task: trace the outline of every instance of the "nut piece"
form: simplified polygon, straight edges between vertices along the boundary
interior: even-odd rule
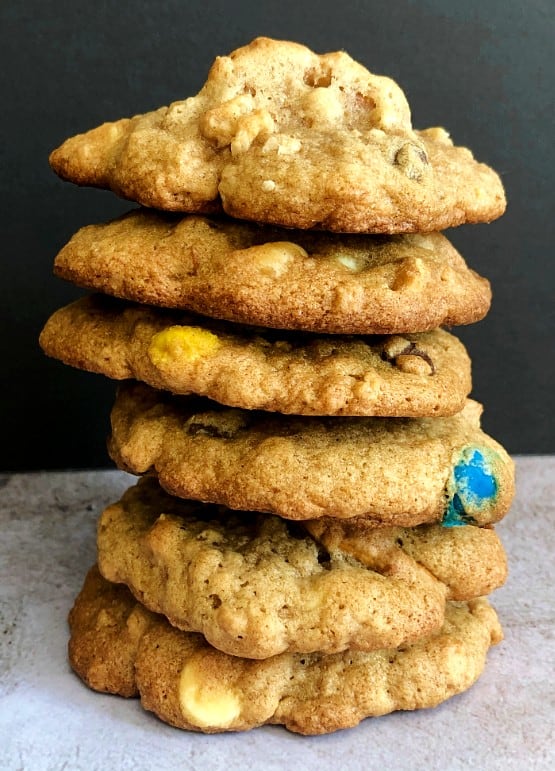
[[[389,338],[384,345],[382,351],[382,358],[388,361],[393,361],[398,356],[408,351],[413,343],[405,337],[396,335]]]
[[[408,178],[418,181],[421,179],[429,165],[427,154],[423,148],[413,143],[409,142],[402,145],[400,149],[396,152],[394,159],[394,163],[401,169]]]
[[[219,149],[230,145],[232,154],[236,155],[247,151],[256,137],[260,134],[271,134],[275,128],[274,122],[269,112],[264,109],[254,110],[255,102],[251,94],[240,94],[227,102],[204,113],[201,117],[199,123],[200,132],[207,139],[215,143]]]
[[[234,156],[248,151],[253,142],[259,134],[265,135],[272,134],[275,129],[275,123],[268,110],[260,109],[239,119],[237,123],[237,132],[230,145],[232,155]]]
[[[423,375],[430,375],[434,373],[434,367],[430,358],[423,352],[416,348],[408,354],[401,354],[396,357],[395,364],[399,370],[408,374]]]
[[[253,97],[249,94],[240,94],[232,99],[205,112],[201,117],[199,123],[200,131],[205,138],[214,142],[218,148],[222,148],[230,144],[237,132],[238,122],[241,117],[252,112],[255,104]]]
[[[382,358],[387,361],[394,363],[400,371],[410,374],[421,375],[431,375],[435,374],[435,367],[431,358],[426,352],[418,348],[416,344],[401,336],[392,336],[385,344],[382,350]]]
[[[411,256],[403,260],[400,265],[392,282],[391,287],[392,291],[417,291],[421,289],[425,279],[425,266],[424,261],[420,258]]]
[[[117,623],[115,619],[107,610],[103,608],[99,612],[96,617],[95,627],[96,631],[99,631],[106,627],[113,627]]]
[[[148,615],[140,606],[136,606],[129,615],[126,621],[126,628],[131,638],[136,641],[140,639],[149,627],[151,622]]]
[[[223,687],[221,683],[212,683],[206,677],[206,673],[200,672],[194,660],[186,662],[182,670],[179,682],[179,702],[182,713],[186,720],[200,728],[208,728],[221,729],[229,727],[239,716],[241,712],[241,706],[239,698],[228,688]]]

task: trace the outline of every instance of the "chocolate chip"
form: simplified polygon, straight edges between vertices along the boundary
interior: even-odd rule
[[[193,421],[187,426],[187,430],[190,435],[195,436],[200,434],[214,438],[220,438],[231,439],[235,434],[235,432],[209,424],[205,424],[199,421]]]
[[[394,164],[398,166],[405,174],[410,179],[419,180],[423,176],[425,169],[429,164],[429,160],[425,151],[422,147],[412,143],[404,143],[397,151],[394,157]]]
[[[310,537],[304,526],[299,522],[289,521],[285,521],[286,526],[287,528],[288,536],[296,540],[306,540]]]
[[[323,568],[327,570],[331,569],[331,557],[328,551],[321,545],[319,545],[318,550],[318,562]]]

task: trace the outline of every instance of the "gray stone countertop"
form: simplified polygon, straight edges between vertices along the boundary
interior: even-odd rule
[[[498,528],[509,556],[510,576],[506,585],[492,596],[505,630],[505,641],[490,652],[484,675],[471,690],[430,711],[398,713],[362,722],[358,727],[321,737],[300,737],[280,727],[263,727],[244,734],[201,735],[175,730],[141,709],[138,701],[93,693],[70,671],[66,657],[67,636],[66,615],[89,567],[95,560],[95,522],[102,507],[115,499],[132,481],[126,474],[112,471],[17,474],[0,476],[0,768],[7,771],[65,769],[73,771],[165,769],[365,769],[443,769],[555,769],[555,616],[552,562],[555,551],[555,457],[521,457],[517,459],[518,495],[511,512]]]

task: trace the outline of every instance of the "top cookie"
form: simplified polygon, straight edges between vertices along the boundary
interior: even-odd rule
[[[432,231],[468,222],[490,221],[503,213],[506,204],[500,178],[488,167],[475,161],[469,149],[454,146],[443,128],[413,131],[409,106],[401,89],[390,79],[372,74],[342,51],[318,56],[304,46],[293,43],[259,38],[228,56],[216,58],[203,89],[194,97],[134,118],[108,123],[68,140],[50,156],[51,167],[62,177],[78,184],[109,188],[121,196],[158,209],[191,212],[216,212],[222,209],[234,217],[299,228],[314,228],[340,232],[394,233]]]

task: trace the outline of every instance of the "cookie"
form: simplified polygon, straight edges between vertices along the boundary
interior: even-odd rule
[[[129,383],[121,386],[112,413],[112,434],[109,444],[110,454],[120,468],[138,474],[155,471],[163,488],[180,497],[219,503],[235,509],[273,513],[289,519],[311,519],[327,516],[340,518],[363,517],[371,522],[403,526],[440,521],[447,525],[474,523],[481,525],[499,520],[507,512],[514,493],[514,471],[512,461],[502,447],[479,429],[481,406],[469,400],[462,413],[446,418],[340,418],[288,417],[221,407],[213,403],[187,397],[173,397],[142,384]]]
[[[441,627],[446,599],[466,600],[489,593],[505,581],[507,559],[495,531],[469,526],[447,529],[437,525],[411,529],[381,528],[370,531],[351,529],[349,536],[334,538],[334,526],[292,522],[270,515],[232,512],[222,507],[178,499],[163,493],[155,480],[146,477],[101,515],[98,528],[98,562],[101,573],[109,581],[126,584],[138,600],[152,611],[164,614],[175,628],[202,633],[211,645],[232,655],[261,659],[286,651],[335,653],[344,650],[370,650],[410,643]]]
[[[138,210],[107,224],[91,225],[78,231],[55,259],[55,275],[103,293],[146,304],[183,309],[244,324],[340,334],[383,334],[426,331],[444,325],[468,324],[480,320],[488,311],[492,297],[488,281],[472,271],[445,237],[439,234],[395,236],[344,236],[277,229],[226,220],[195,216],[181,217]]]
[[[299,333],[278,333],[250,327],[235,327],[203,318],[136,305],[98,295],[81,299],[55,313],[48,321],[40,337],[40,344],[45,352],[69,364],[119,380],[133,378],[177,394],[199,394],[230,406],[307,415],[347,415],[426,416],[452,414],[462,409],[471,387],[470,361],[462,344],[453,336],[442,330],[413,335],[381,337],[320,337]]]
[[[373,75],[342,51],[320,56],[298,44],[261,38],[214,62],[204,88],[196,96],[146,114],[106,124],[68,140],[50,156],[51,167],[63,178],[81,184],[108,188],[123,197],[157,209],[188,212],[213,212],[222,209],[233,217],[290,227],[345,232],[393,233],[434,231],[468,222],[487,222],[501,215],[506,207],[502,183],[491,169],[475,160],[468,149],[454,146],[445,130],[438,128],[416,131],[412,127],[409,107],[401,89],[389,78]]]
[[[201,635],[179,631],[137,603],[124,587],[108,583],[95,570],[91,570],[69,616],[71,631],[69,657],[72,668],[92,689],[129,696],[140,695],[142,706],[173,726],[208,733],[245,730],[267,723],[284,725],[289,730],[305,734],[320,734],[354,726],[366,717],[386,714],[395,710],[410,710],[432,707],[470,687],[481,674],[489,647],[502,639],[502,632],[495,612],[485,599],[447,604],[442,630],[412,645],[366,653],[349,651],[332,655],[284,653],[264,660],[251,660],[230,656],[209,646]]]
[[[339,552],[349,555],[362,564],[376,571],[401,577],[406,565],[416,563],[447,587],[447,600],[462,601],[487,595],[504,584],[507,576],[507,560],[502,544],[493,528],[464,525],[456,527],[445,527],[439,524],[426,524],[415,527],[366,527],[361,519],[356,522],[326,518],[306,521],[302,524],[321,546],[331,553]]]

